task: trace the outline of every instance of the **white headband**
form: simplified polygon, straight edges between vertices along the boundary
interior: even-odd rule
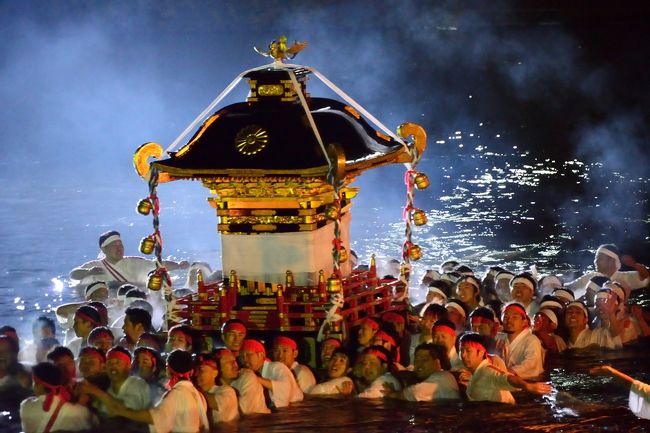
[[[549,276],[544,277],[540,280],[541,284],[539,284],[540,289],[541,288],[547,288],[558,289],[563,287],[562,281],[557,276],[553,275],[549,275]]]
[[[567,310],[571,307],[579,307],[583,312],[588,319],[589,316],[588,311],[584,304],[578,301],[573,301],[567,305]]]
[[[428,288],[428,292],[431,293],[435,293],[441,296],[445,301],[445,303],[447,299],[447,295],[440,289],[436,287],[431,286]]]
[[[596,251],[596,255],[601,254],[605,255],[614,259],[616,264],[616,268],[618,271],[621,267],[621,264],[619,256],[614,252],[604,247],[599,247]]]
[[[626,294],[624,290],[619,284],[618,282],[612,281],[607,283],[604,287],[608,288],[618,296],[619,300],[620,303],[624,302],[626,298]]]
[[[466,317],[466,314],[464,309],[458,304],[454,302],[450,302],[445,305],[446,309],[447,308],[451,307],[452,308],[459,312],[463,317]]]
[[[103,248],[113,242],[121,239],[119,234],[113,234],[104,240],[100,246],[100,248]]]
[[[511,280],[514,278],[514,274],[507,272],[501,272],[496,275],[495,280],[500,281],[498,280],[506,279],[510,281]]]
[[[591,289],[595,292],[597,292],[603,287],[594,282],[595,281],[590,280],[585,287],[585,289]]]
[[[556,314],[552,311],[548,309],[543,309],[539,310],[539,313],[546,315],[551,321],[553,323],[557,326],[558,326],[558,320]]]
[[[563,304],[553,300],[545,300],[547,301],[543,301],[540,305],[540,309],[545,308],[555,308],[562,309],[564,308]]]
[[[474,287],[475,287],[477,291],[480,291],[480,288],[478,282],[473,278],[466,278],[462,277],[457,281],[457,285],[458,284],[466,282],[470,284]]]
[[[601,290],[597,292],[594,299],[596,300],[599,299],[608,299],[611,293],[610,291],[606,290]]]
[[[102,288],[108,289],[107,285],[103,282],[96,282],[86,287],[85,296],[86,300],[89,300],[93,294],[97,291]]]
[[[565,289],[557,289],[553,291],[553,295],[560,298],[570,301],[574,301],[575,297],[570,292]]]
[[[515,284],[518,283],[522,283],[524,284],[531,289],[532,292],[535,292],[535,288],[533,283],[528,279],[524,277],[516,277],[511,280],[510,283],[511,288],[514,288]]]

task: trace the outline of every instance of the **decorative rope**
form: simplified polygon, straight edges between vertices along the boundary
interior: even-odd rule
[[[405,222],[405,240],[402,249],[402,264],[403,268],[399,280],[403,283],[405,288],[403,294],[396,301],[400,301],[408,299],[409,282],[412,268],[411,263],[411,250],[414,245],[412,241],[412,217],[414,209],[414,179],[417,172],[415,168],[420,158],[415,145],[411,144],[407,148],[411,157],[411,162],[406,164],[407,169],[405,174],[404,181],[407,190],[405,206],[403,210],[403,218]]]
[[[153,225],[154,232],[153,236],[155,243],[154,249],[155,259],[156,273],[159,273],[162,278],[162,293],[166,308],[166,320],[163,321],[162,330],[167,333],[168,327],[168,321],[177,322],[180,318],[177,313],[176,308],[176,303],[172,296],[172,281],[168,272],[163,263],[162,256],[163,241],[160,229],[159,212],[160,214],[160,203],[157,194],[157,190],[159,175],[159,171],[155,166],[151,165],[150,174],[148,181],[149,191],[149,199],[152,203]]]

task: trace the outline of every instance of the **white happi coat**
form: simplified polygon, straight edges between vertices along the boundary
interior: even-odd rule
[[[46,396],[42,395],[37,397],[31,397],[23,400],[20,406],[20,415],[22,430],[26,433],[42,433],[60,402],[59,396],[54,396],[50,407],[48,411],[44,411],[43,406]],[[65,402],[61,407],[56,418],[49,431],[74,431],[91,430],[93,426],[93,418],[91,413],[85,406],[69,402]]]

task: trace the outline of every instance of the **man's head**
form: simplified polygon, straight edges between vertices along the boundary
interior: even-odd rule
[[[137,373],[141,377],[147,381],[155,379],[158,375],[161,367],[161,359],[157,351],[149,347],[140,346],[136,348],[133,354],[132,367],[131,365],[132,371]]]
[[[6,335],[0,335],[0,372],[6,372],[15,366],[17,362],[19,350],[19,346],[13,338]]]
[[[343,348],[339,347],[333,351],[332,355],[327,366],[327,371],[329,379],[334,379],[339,378],[345,376],[349,372],[350,368],[350,358],[347,352]]]
[[[266,352],[263,344],[257,340],[247,339],[242,342],[240,353],[240,357],[244,366],[254,371],[260,371],[264,363],[266,356]]]
[[[41,339],[55,337],[56,332],[56,328],[55,323],[53,319],[46,316],[39,316],[34,322],[32,326],[32,330],[35,342]]]
[[[69,348],[62,346],[57,346],[48,353],[47,360],[51,362],[59,368],[64,376],[65,383],[71,383],[76,377],[76,365],[73,353]]]
[[[132,359],[130,352],[125,348],[121,346],[116,346],[110,349],[106,355],[106,370],[111,382],[120,383],[127,379],[130,374]]]
[[[515,302],[508,304],[504,307],[502,315],[502,324],[504,333],[516,336],[529,326],[529,319],[523,306],[518,303]]]
[[[108,299],[109,294],[108,287],[105,282],[101,281],[97,281],[88,285],[85,290],[85,299],[88,301],[98,301],[102,302]]]
[[[197,388],[205,392],[207,392],[216,385],[216,380],[219,372],[218,369],[218,363],[212,354],[200,354],[195,357],[194,366],[194,380]]]
[[[586,306],[583,302],[579,301],[573,301],[568,304],[565,311],[565,325],[568,330],[575,330],[580,331],[586,328],[588,323],[588,310]]]
[[[114,344],[114,336],[112,332],[109,327],[104,326],[93,328],[88,337],[88,344],[100,350],[105,354]]]
[[[445,281],[439,279],[433,280],[428,284],[428,288],[425,300],[426,303],[434,303],[438,304],[443,305],[447,302],[450,291],[449,286],[451,285],[446,281]]]
[[[485,337],[490,338],[494,338],[498,330],[496,319],[494,313],[490,308],[484,307],[477,307],[470,315],[471,328],[473,332],[476,332]]]
[[[449,370],[451,366],[448,356],[446,347],[441,345],[430,343],[423,343],[416,347],[414,355],[414,370],[417,376],[420,380],[424,380],[430,376],[435,372],[443,370]]]
[[[114,263],[118,262],[123,259],[124,255],[124,249],[120,235],[120,233],[116,231],[111,231],[101,234],[99,240],[99,246],[101,250],[107,258],[109,262]]]
[[[169,351],[176,349],[187,351],[192,351],[192,346],[193,342],[192,331],[190,327],[186,325],[182,325],[178,324],[169,329],[168,334],[168,338],[167,345]]]
[[[441,319],[446,319],[448,314],[446,309],[443,305],[437,304],[432,304],[427,306],[427,308],[420,312],[419,322],[418,324],[421,332],[427,335],[429,335],[435,322]]]
[[[510,282],[511,296],[514,301],[526,306],[533,300],[536,294],[537,283],[531,275],[527,273],[522,273],[515,276]]]
[[[456,330],[464,330],[468,312],[467,305],[463,301],[456,299],[451,298],[445,306],[448,313],[446,317],[454,323]]]
[[[474,305],[480,301],[480,294],[481,286],[480,282],[477,278],[472,275],[463,275],[456,283],[456,292],[459,299],[469,305]]]
[[[379,329],[380,326],[378,321],[369,317],[365,318],[359,326],[357,340],[360,346],[364,347],[370,345],[374,336]]]
[[[432,342],[435,344],[442,345],[449,351],[453,348],[456,341],[456,329],[455,324],[451,321],[447,319],[441,319],[434,323],[432,331]]]
[[[122,328],[127,339],[133,344],[137,342],[139,338],[144,332],[148,332],[151,328],[151,316],[145,309],[131,307],[126,309],[124,321]]]
[[[273,340],[272,355],[273,361],[280,362],[291,368],[298,356],[298,348],[296,343],[293,339],[283,336],[278,336]]]
[[[599,246],[595,253],[594,264],[596,271],[609,277],[620,269],[621,265],[618,248],[613,244],[604,244]]]
[[[533,330],[539,332],[553,333],[557,329],[558,323],[558,319],[556,314],[552,310],[548,309],[540,309],[535,315],[533,319]]]
[[[73,327],[76,336],[86,339],[94,327],[101,326],[101,317],[98,311],[93,307],[87,305],[83,305],[77,309],[74,315],[74,320]]]
[[[219,373],[218,379],[224,384],[228,384],[239,377],[239,367],[235,355],[227,348],[216,349],[214,356],[217,362]]]
[[[320,354],[321,364],[324,368],[327,366],[333,354],[336,349],[342,346],[341,340],[331,337],[326,339],[321,342],[320,350]]]
[[[371,346],[366,348],[358,358],[357,362],[358,366],[354,369],[359,372],[362,380],[368,385],[387,372],[392,361],[390,354],[383,346]]]
[[[105,368],[106,358],[104,352],[94,347],[88,346],[82,348],[79,354],[79,372],[81,376],[86,379],[88,378],[97,376],[105,372]]]
[[[487,353],[486,345],[482,336],[477,333],[469,332],[461,336],[459,345],[460,349],[460,357],[466,367],[473,372],[486,357]]]
[[[245,323],[238,319],[229,319],[222,326],[222,339],[225,346],[236,355],[241,349],[241,347],[246,336],[247,330]]]
[[[32,368],[33,386],[34,393],[37,397],[48,393],[50,389],[58,387],[66,384],[63,374],[56,366],[49,362],[42,362],[37,364]]]

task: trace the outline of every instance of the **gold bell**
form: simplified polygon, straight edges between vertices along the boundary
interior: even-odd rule
[[[427,216],[425,212],[419,209],[415,209],[412,215],[412,219],[415,225],[420,226],[424,225],[426,224],[428,220]]]
[[[140,252],[144,254],[151,254],[154,250],[155,244],[155,240],[153,236],[148,236],[141,239],[139,247]]]
[[[429,178],[426,174],[419,172],[415,175],[414,180],[415,186],[420,190],[426,189],[430,184]]]
[[[331,294],[334,293],[340,293],[342,290],[342,282],[340,278],[335,274],[333,274],[328,278],[327,283],[327,292]]]
[[[137,207],[137,212],[143,215],[149,215],[153,207],[153,205],[150,199],[146,198],[139,200]]]
[[[147,282],[147,288],[150,290],[155,291],[159,291],[162,287],[162,282],[163,278],[161,274],[161,273],[156,270],[149,272]]]
[[[422,256],[422,252],[420,247],[416,244],[412,244],[409,249],[409,257],[410,259],[415,261],[419,260]]]
[[[348,252],[346,248],[344,247],[340,247],[339,252],[339,263],[343,263],[347,261],[348,259]]]
[[[325,208],[325,209],[324,213],[327,219],[334,220],[338,219],[339,215],[339,207],[335,205],[331,204]]]

